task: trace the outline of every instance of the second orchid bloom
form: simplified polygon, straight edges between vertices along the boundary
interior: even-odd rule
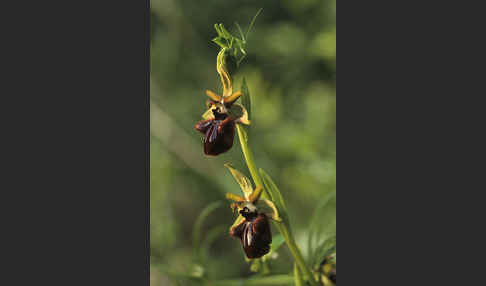
[[[250,180],[240,172],[233,168],[228,164],[224,165],[229,169],[235,179],[243,191],[244,197],[231,193],[227,193],[226,198],[235,202],[230,205],[233,210],[238,210],[238,216],[235,222],[230,228],[230,235],[239,239],[242,245],[247,258],[253,259],[261,257],[270,252],[270,245],[272,241],[272,236],[270,227],[269,218],[277,221],[281,221],[275,206],[271,201],[260,198],[263,191],[263,187],[257,186],[254,190]]]

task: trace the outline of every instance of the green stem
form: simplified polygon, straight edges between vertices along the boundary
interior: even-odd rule
[[[253,155],[248,145],[248,137],[246,132],[241,124],[236,124],[236,127],[240,143],[245,160],[248,167],[250,171],[250,173],[255,183],[256,187],[260,186],[263,187],[263,184],[258,172],[257,168],[254,162]],[[266,190],[264,193],[265,193],[266,196]]]
[[[318,285],[316,281],[315,281],[311,272],[307,266],[301,253],[296,243],[287,226],[283,223],[276,223],[277,228],[283,236],[290,251],[299,267],[304,275],[311,284],[312,285]],[[246,132],[241,124],[237,124],[236,126],[241,148],[247,165],[251,175],[254,181],[256,186],[263,186],[262,181],[255,165],[252,152],[248,145],[248,137]],[[267,192],[264,187],[264,191],[262,195],[263,198],[268,198]]]
[[[318,284],[314,279],[312,273],[308,267],[307,266],[299,248],[298,247],[293,236],[290,233],[287,227],[284,223],[277,223],[279,231],[281,232],[292,255],[293,255],[296,262],[307,281],[309,281],[311,285],[315,285],[317,286]]]

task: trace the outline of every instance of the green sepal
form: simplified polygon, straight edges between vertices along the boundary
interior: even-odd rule
[[[245,199],[248,200],[253,191],[253,189],[252,184],[249,178],[248,178],[240,172],[232,167],[229,163],[224,164],[224,166],[228,168],[231,173],[236,181],[239,185],[243,192]]]

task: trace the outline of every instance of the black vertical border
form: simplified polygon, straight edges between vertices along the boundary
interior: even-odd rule
[[[146,237],[145,253],[146,257],[145,262],[146,271],[146,275],[147,279],[146,284],[148,286],[150,285],[150,66],[150,39],[151,29],[150,22],[151,24],[150,13],[150,0],[145,0],[146,7],[145,14],[145,52],[146,50],[145,59],[145,71],[146,75],[145,80],[146,108],[146,170],[146,197],[145,208],[146,230],[145,229]]]
[[[150,1],[85,0],[80,2],[46,1],[1,2],[0,6],[2,41],[0,52],[3,79],[0,85],[0,104],[2,123],[1,167],[4,171],[0,180],[2,225],[0,251],[3,268],[0,277],[0,285],[149,285],[149,248],[150,232],[149,197],[150,171],[149,152],[150,16]]]

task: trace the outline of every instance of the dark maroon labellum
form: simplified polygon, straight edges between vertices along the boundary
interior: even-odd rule
[[[261,257],[269,252],[272,239],[269,221],[267,216],[263,213],[252,213],[246,214],[241,211],[239,212],[246,218],[240,224],[232,228],[230,232],[231,236],[239,238],[242,244],[245,253],[248,258],[252,259]]]
[[[213,114],[215,115],[215,119],[204,120],[199,122],[195,124],[195,129],[204,134],[204,153],[207,155],[211,155],[215,156],[228,151],[232,147],[234,139],[235,129],[235,122],[226,114],[220,113],[213,109]]]

